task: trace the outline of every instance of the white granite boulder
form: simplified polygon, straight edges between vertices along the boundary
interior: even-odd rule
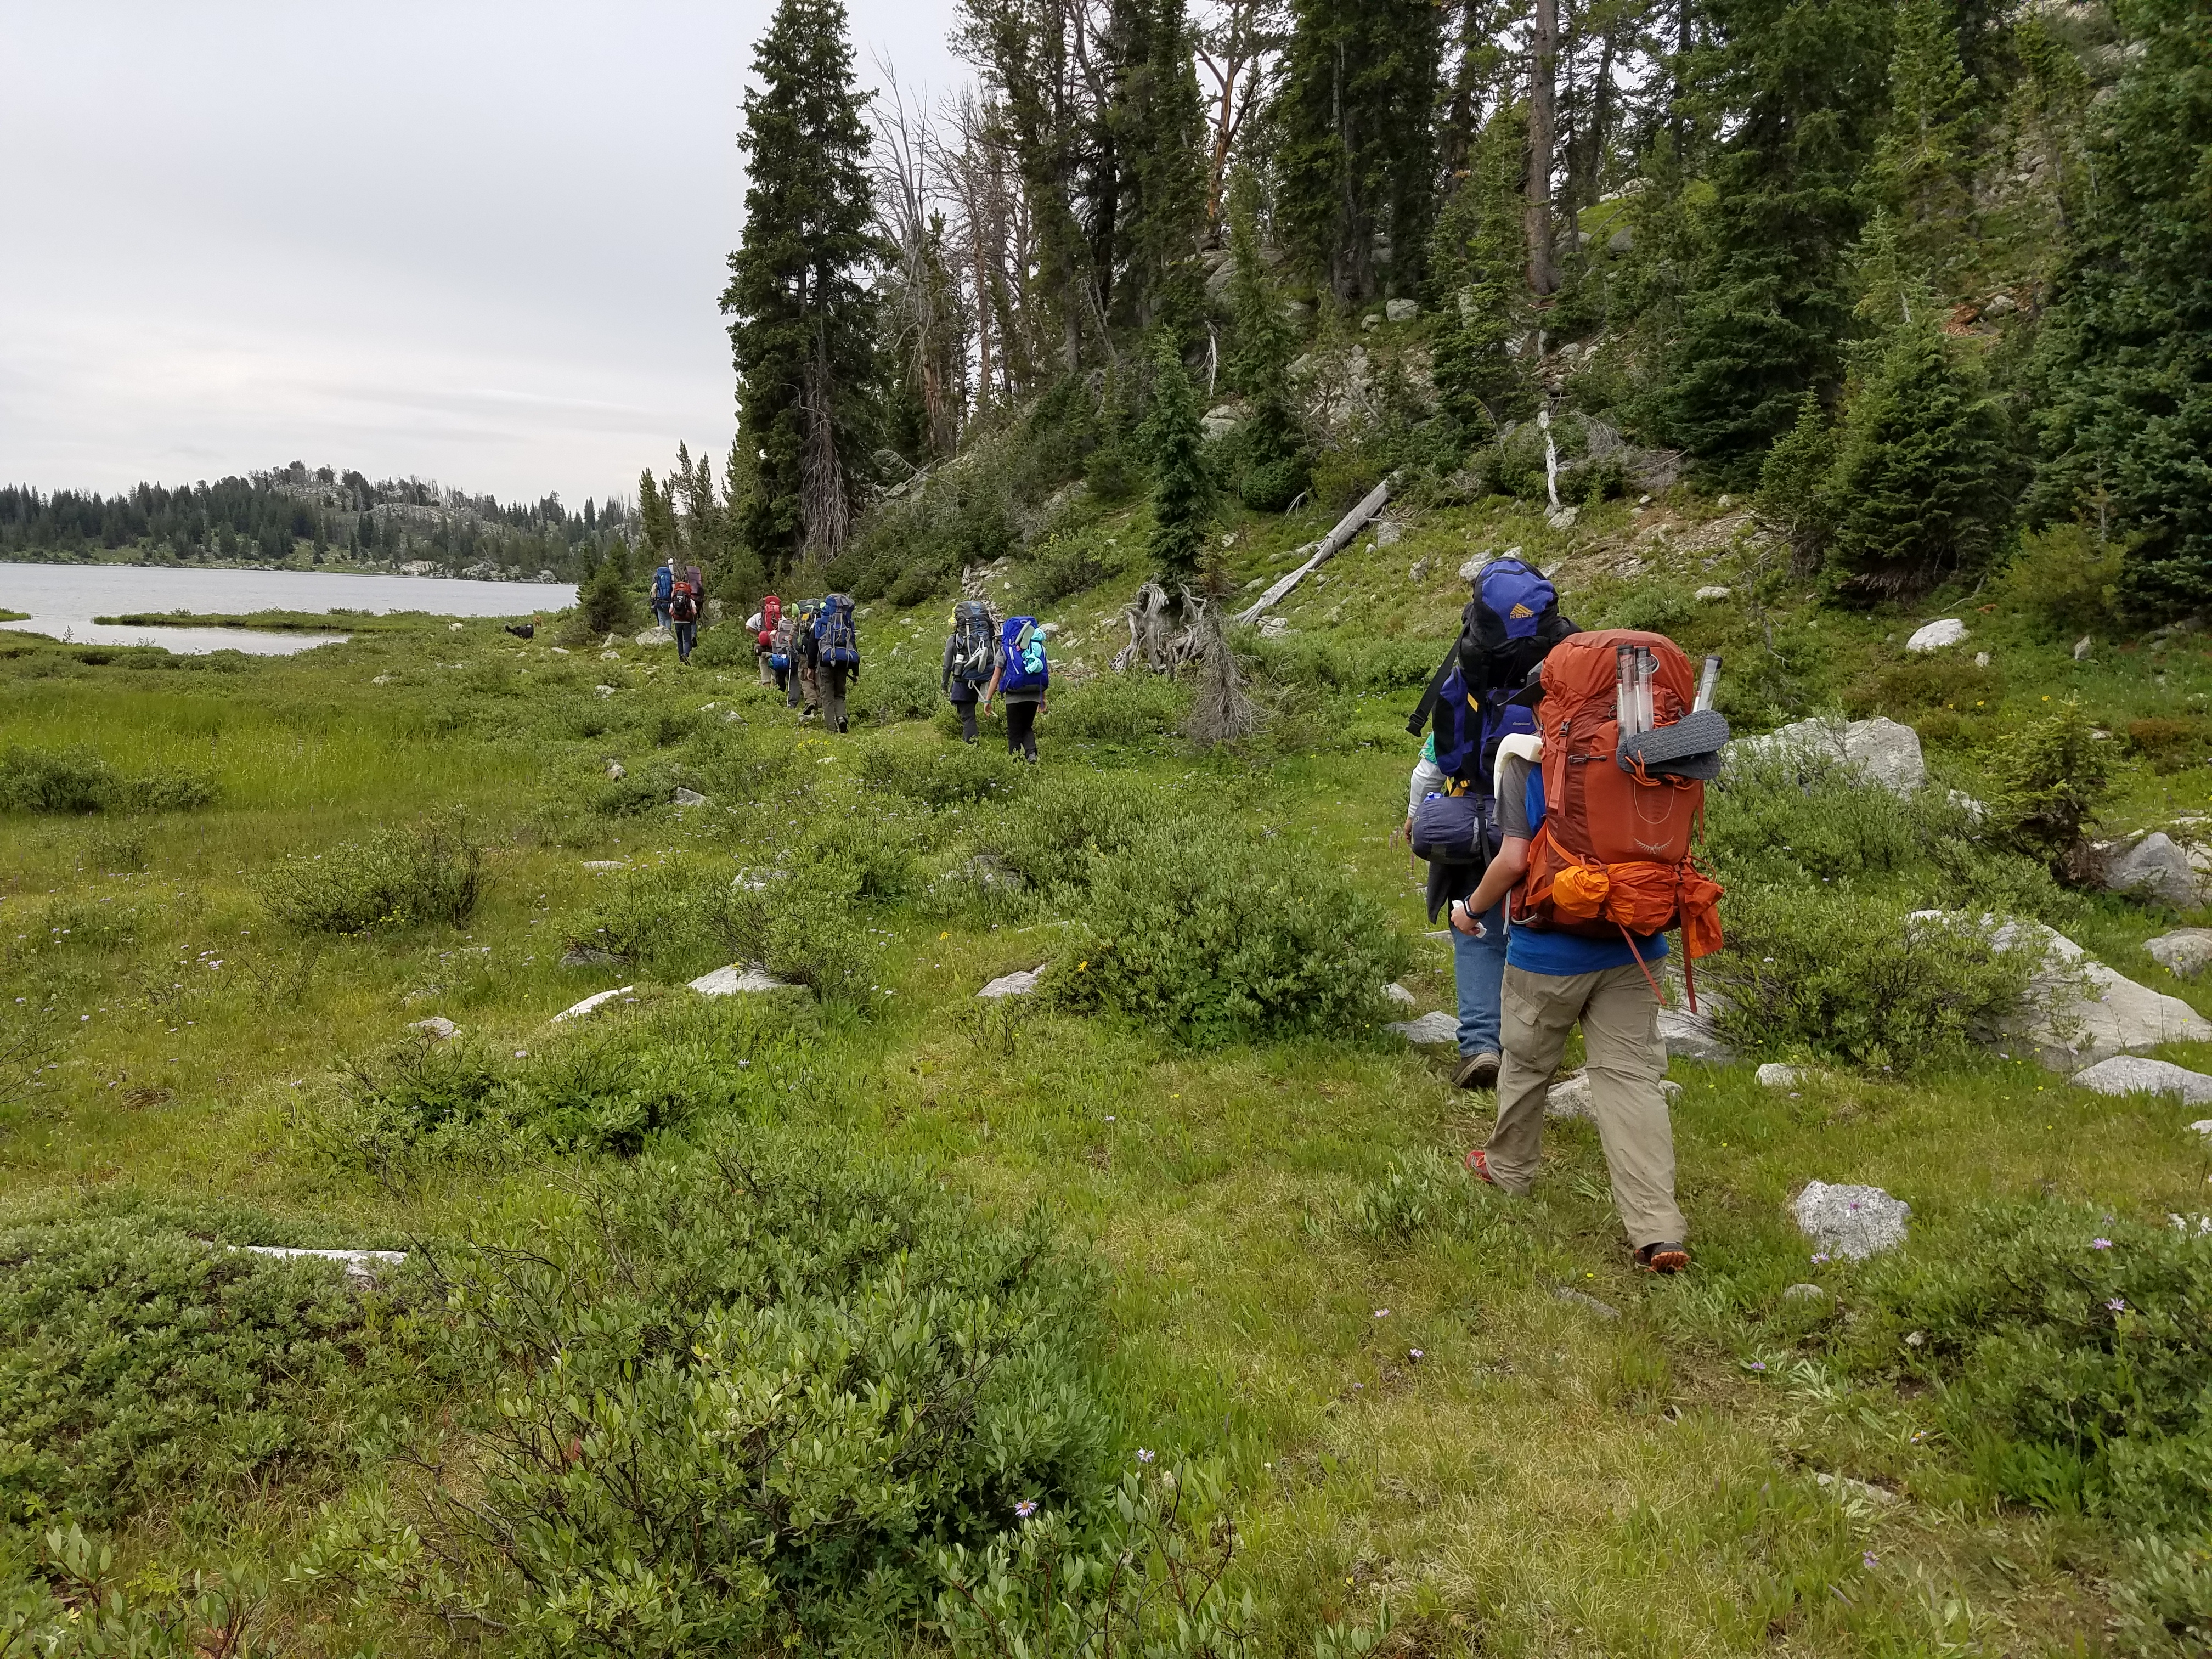
[[[459,1028],[449,1019],[441,1016],[433,1016],[423,1019],[410,1023],[408,1029],[422,1033],[428,1041],[442,1042],[450,1040],[458,1035]]]
[[[1395,1005],[1406,1007],[1416,1006],[1416,998],[1411,991],[1401,983],[1393,982],[1384,987],[1384,994],[1387,1000]]]
[[[2142,948],[2153,959],[2178,977],[2192,978],[2212,964],[2212,928],[2183,928],[2148,941]]]
[[[1963,622],[1957,618],[1944,618],[1929,623],[1917,629],[1906,641],[1905,648],[1908,653],[1923,653],[1941,649],[1960,642],[1966,637],[1967,630]]]
[[[1777,1062],[1762,1063],[1757,1069],[1756,1080],[1761,1087],[1785,1091],[1797,1089],[1804,1079],[1804,1075],[1798,1067]]]
[[[1782,758],[1792,757],[1830,762],[1859,772],[1866,780],[1902,797],[1916,793],[1926,782],[1926,769],[1917,734],[1911,726],[1879,716],[1868,720],[1847,722],[1832,718],[1815,718],[1787,725],[1768,734],[1732,741],[1726,751],[1731,757]]]
[[[978,999],[994,1000],[1031,994],[1036,990],[1045,964],[1040,963],[1035,969],[1016,971],[996,978],[986,984],[975,994]]]
[[[685,787],[679,787],[674,792],[673,801],[676,805],[682,807],[707,804],[708,798],[701,793]]]
[[[1800,1231],[1826,1254],[1861,1261],[1904,1244],[1911,1206],[1875,1186],[1827,1184],[1816,1180],[1808,1182],[1789,1207]]]
[[[655,627],[643,630],[634,636],[633,643],[638,647],[651,647],[672,645],[674,641],[672,633]]]
[[[2183,1000],[2150,990],[2087,956],[2076,943],[2039,922],[2018,919],[2000,925],[1986,914],[1979,922],[1996,950],[2033,951],[2039,960],[2025,1006],[1998,1034],[2006,1041],[2027,1042],[2046,1069],[2070,1073],[2116,1054],[2138,1053],[2170,1042],[2212,1041],[2212,1024]],[[1915,913],[1915,922],[1943,913]]]
[[[611,1000],[634,994],[635,986],[624,986],[592,994],[552,1017],[556,1023],[587,1016]]]
[[[1419,306],[1416,301],[1407,298],[1395,298],[1386,301],[1385,313],[1388,320],[1394,324],[1410,322],[1419,314]]]
[[[689,988],[702,994],[712,997],[803,989],[772,976],[760,964],[732,964],[713,970],[688,982]]]
[[[403,1265],[408,1258],[405,1253],[388,1250],[295,1248],[260,1245],[234,1247],[245,1252],[281,1259],[318,1259],[340,1263],[350,1288],[371,1288],[377,1283],[381,1269]]]
[[[1685,1007],[1662,1007],[1657,1017],[1657,1028],[1668,1056],[1717,1065],[1730,1065],[1737,1060],[1736,1053],[1718,1033],[1712,1021],[1719,1006],[1709,993],[1701,996],[1701,1010],[1693,1015]]]
[[[2185,1106],[2212,1104],[2212,1077],[2166,1061],[2125,1054],[2107,1058],[2073,1075],[2073,1085],[2107,1096],[2151,1094],[2176,1097]]]

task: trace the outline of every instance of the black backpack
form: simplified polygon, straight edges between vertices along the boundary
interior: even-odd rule
[[[962,600],[956,605],[952,618],[954,627],[951,678],[977,686],[988,681],[991,676],[996,628],[988,604],[976,600]]]

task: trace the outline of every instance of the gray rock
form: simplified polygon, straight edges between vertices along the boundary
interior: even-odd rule
[[[1411,991],[1401,984],[1393,982],[1385,987],[1384,994],[1389,1000],[1396,1005],[1409,1007],[1416,1006],[1416,998]]]
[[[1607,240],[1606,246],[1607,252],[1618,255],[1632,252],[1635,244],[1632,228],[1624,228],[1613,233]]]
[[[635,987],[627,985],[590,995],[553,1017],[555,1023],[580,1018],[590,1014],[609,1001],[634,994]]]
[[[1723,585],[1711,585],[1696,589],[1694,595],[1696,600],[1702,603],[1717,602],[1730,598],[1732,590],[1729,586]]]
[[[1734,1064],[1737,1057],[1735,1051],[1723,1041],[1714,1028],[1710,1008],[1692,1016],[1686,1008],[1662,1008],[1657,1016],[1658,1029],[1668,1056],[1718,1065]],[[1710,1004],[1709,997],[1700,1000]]]
[[[674,804],[680,807],[707,804],[708,798],[703,794],[688,787],[679,787],[674,793],[673,799]]]
[[[617,689],[611,685],[602,684],[594,686],[595,694],[603,698],[612,697]]]
[[[1389,321],[1395,324],[1412,321],[1419,313],[1419,306],[1415,301],[1409,299],[1392,299],[1386,302],[1385,311]]]
[[[1991,664],[1991,654],[1986,651],[1977,652],[1973,659],[1975,666],[1978,669],[1988,669]]]
[[[1245,418],[1246,410],[1241,403],[1231,401],[1217,405],[1205,413],[1201,422],[1204,434],[1209,441],[1222,438],[1233,430]]]
[[[460,1029],[451,1020],[441,1016],[433,1016],[427,1018],[410,1023],[408,1029],[422,1033],[431,1041],[442,1042],[453,1039]]]
[[[2193,1121],[2188,1126],[2191,1130],[2209,1141],[2212,1141],[2212,1119],[2204,1119]]]
[[[1782,1292],[1784,1301],[1808,1303],[1814,1302],[1826,1302],[1828,1298],[1828,1293],[1825,1288],[1816,1284],[1801,1282],[1789,1286]]]
[[[716,997],[737,994],[766,993],[803,988],[776,979],[758,964],[732,964],[715,969],[688,982],[690,988],[703,995]]]
[[[1589,1120],[1590,1116],[1591,1085],[1586,1072],[1578,1071],[1565,1078],[1553,1079],[1547,1089],[1545,1111],[1547,1118]]]
[[[1616,1321],[1620,1317],[1619,1310],[1577,1289],[1567,1286],[1558,1286],[1553,1292],[1555,1299],[1584,1308],[1607,1320]]]
[[[2152,991],[2087,956],[2077,944],[2039,923],[2018,920],[1995,928],[1990,936],[1996,948],[2035,950],[2041,957],[2025,1011],[2008,1024],[2002,1036],[2028,1042],[2047,1069],[2070,1073],[2113,1055],[2146,1050],[2169,1042],[2212,1040],[2212,1024],[2181,1000]]]
[[[627,775],[626,769],[617,762],[610,761],[605,769],[605,774],[607,778],[613,781],[623,781]]]
[[[2179,977],[2192,978],[2212,964],[2212,928],[2181,928],[2146,942],[2143,950],[2163,967]]]
[[[2185,852],[2163,832],[2153,832],[2107,863],[2103,883],[2107,890],[2132,893],[2153,898],[2178,910],[2191,908],[2200,901],[2201,884]]]
[[[1869,720],[1846,722],[1831,718],[1816,718],[1787,725],[1763,736],[1739,739],[1728,745],[1728,755],[1759,758],[1802,757],[1830,761],[1860,771],[1869,781],[1900,796],[1913,795],[1925,784],[1926,772],[1918,736],[1912,727],[1879,716]]]
[[[1756,1080],[1760,1086],[1770,1089],[1790,1090],[1798,1088],[1804,1079],[1804,1074],[1799,1068],[1777,1062],[1762,1063],[1757,1069]]]
[[[1379,547],[1396,546],[1402,538],[1404,526],[1401,521],[1386,520],[1376,523],[1375,532],[1375,543]]]
[[[341,1263],[349,1288],[369,1288],[378,1281],[381,1270],[405,1263],[407,1253],[386,1250],[319,1249],[248,1245],[236,1248],[246,1252],[282,1259],[314,1259]]]
[[[1861,1499],[1875,1507],[1887,1507],[1903,1501],[1899,1495],[1873,1484],[1850,1477],[1820,1473],[1815,1477],[1818,1486],[1835,1490],[1850,1498]]]
[[[580,866],[588,871],[600,872],[622,870],[626,867],[626,860],[585,860]]]
[[[1999,319],[2013,314],[2019,309],[2017,302],[2009,294],[2001,292],[1991,296],[1981,307],[1981,315],[1986,318]]]
[[[1433,1012],[1413,1020],[1386,1024],[1384,1029],[1397,1034],[1416,1046],[1456,1046],[1458,1036],[1458,1021],[1455,1016],[1441,1012]]]
[[[650,647],[672,646],[674,642],[672,632],[665,631],[656,627],[643,630],[634,636],[633,643],[640,647]]]
[[[1547,521],[1550,527],[1555,530],[1563,530],[1573,527],[1578,520],[1579,507],[1574,505],[1565,505],[1547,514]]]
[[[1281,313],[1286,322],[1295,328],[1304,329],[1311,324],[1315,314],[1313,306],[1302,301],[1292,300],[1283,302]]]
[[[1917,629],[1906,641],[1905,648],[1908,653],[1923,653],[1943,648],[1963,641],[1967,635],[1966,625],[1959,618],[1945,618],[1929,623]]]
[[[1030,994],[1036,989],[1044,964],[1040,963],[1035,969],[1013,972],[989,981],[975,994],[977,998],[993,1000]]]
[[[1286,636],[1292,631],[1286,618],[1278,615],[1271,615],[1262,618],[1258,629],[1259,636],[1263,639],[1278,639]]]
[[[2117,1055],[2100,1061],[2073,1075],[2073,1085],[2107,1096],[2124,1096],[2138,1093],[2174,1096],[2185,1106],[2212,1104],[2212,1078],[2168,1062],[2132,1055]]]
[[[2089,635],[2084,635],[2075,642],[2072,651],[2073,660],[2079,661],[2086,659],[2093,647],[2093,638]]]
[[[1860,1261],[1904,1244],[1911,1206],[1875,1186],[1832,1185],[1813,1180],[1791,1203],[1789,1209],[1801,1232],[1827,1254]]]

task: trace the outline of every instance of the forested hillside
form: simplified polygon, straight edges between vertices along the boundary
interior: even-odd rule
[[[945,586],[962,564],[1046,538],[1071,482],[1107,504],[1155,489],[1186,383],[1206,414],[1200,476],[1176,486],[1197,521],[1216,503],[1346,505],[1385,474],[1430,502],[1511,495],[1561,507],[1682,477],[1705,491],[1749,491],[1834,599],[1863,605],[1988,574],[2029,531],[2080,525],[2084,565],[2120,559],[2106,599],[2130,623],[2167,621],[2212,599],[2212,309],[2202,273],[2212,265],[2212,34],[2202,0],[1958,6],[1938,0],[962,0],[957,38],[975,83],[939,104],[858,90],[842,10],[830,0],[785,0],[760,43],[741,136],[750,169],[744,234],[724,297],[738,370],[741,431],[719,494],[686,458],[670,530],[751,585],[809,563],[826,586],[912,598]],[[927,523],[872,507],[927,495]]]
[[[0,486],[0,559],[41,561],[134,557],[180,563],[198,562],[374,565],[425,563],[445,574],[527,580],[546,570],[560,580],[579,580],[606,550],[635,532],[631,512],[621,500],[586,501],[580,513],[569,512],[555,494],[534,504],[507,504],[417,479],[372,481],[356,470],[311,469],[296,461],[285,467],[173,488],[146,483],[114,496],[60,489],[47,494],[28,486]]]

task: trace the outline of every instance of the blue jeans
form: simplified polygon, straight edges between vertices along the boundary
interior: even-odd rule
[[[1503,984],[1507,942],[1503,900],[1480,918],[1486,932],[1478,939],[1452,929],[1455,975],[1459,1013],[1458,1050],[1463,1055],[1501,1053],[1500,1038]]]

